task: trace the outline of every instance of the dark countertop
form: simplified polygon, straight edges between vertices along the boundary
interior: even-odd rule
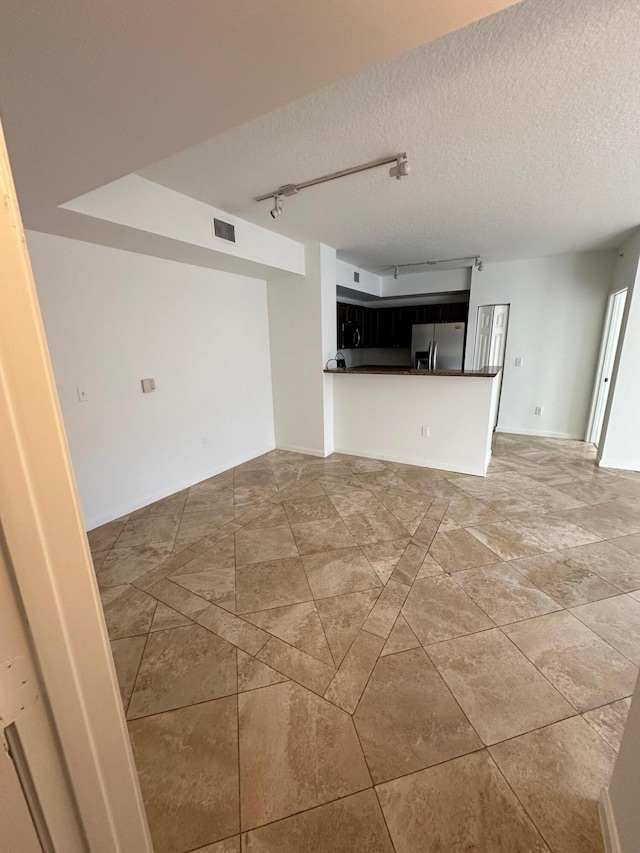
[[[394,366],[362,366],[353,368],[339,369],[335,368],[329,369],[325,369],[324,373],[338,374],[389,375],[434,376],[440,376],[451,377],[455,376],[485,378],[493,378],[500,372],[501,368],[497,367],[485,367],[480,371],[434,370],[436,371],[411,369],[410,367]]]

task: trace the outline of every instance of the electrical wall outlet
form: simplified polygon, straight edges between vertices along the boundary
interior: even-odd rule
[[[86,386],[82,385],[77,387],[77,391],[78,401],[81,403],[86,402],[89,400],[87,391]]]
[[[421,431],[422,437],[430,437],[430,427],[428,426],[422,426]]]
[[[142,379],[141,382],[143,393],[149,393],[155,390],[155,380],[152,378],[148,378],[146,379]]]
[[[542,415],[543,411],[543,407],[539,406],[535,408],[535,410],[534,414],[537,416],[538,416]]]
[[[517,367],[521,367],[523,364],[523,359],[520,357],[519,357],[515,359],[515,366]]]

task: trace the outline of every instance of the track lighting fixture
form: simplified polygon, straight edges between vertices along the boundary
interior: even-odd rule
[[[403,177],[410,175],[410,166],[407,159],[406,154],[398,154],[396,161],[396,165],[392,167],[389,171],[390,176],[399,180]]]
[[[274,200],[274,206],[270,212],[274,220],[282,213],[284,198],[297,194],[300,190],[323,183],[371,169],[390,164],[394,164],[389,171],[390,176],[398,180],[410,174],[410,166],[407,159],[407,155],[403,152],[393,156],[382,158],[313,179],[297,184],[288,184],[255,198],[255,201]]]
[[[483,260],[478,256],[467,256],[463,257],[434,260],[427,260],[423,262],[418,262],[403,264],[397,264],[386,269],[393,270],[393,275],[394,279],[398,279],[400,272],[410,267],[417,272],[417,268],[425,266],[430,267],[442,265],[449,265],[456,264],[457,266],[448,268],[462,268],[474,266],[481,272],[484,268]]]
[[[275,219],[279,217],[283,211],[284,199],[283,194],[278,194],[273,196],[274,203],[274,207],[270,211],[271,216]]]

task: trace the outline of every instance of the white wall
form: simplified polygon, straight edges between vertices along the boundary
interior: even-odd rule
[[[336,332],[336,268],[335,249],[317,243],[308,243],[306,247],[306,275],[271,280],[268,284],[268,304],[276,446],[280,448],[324,457],[333,451],[332,400],[333,388],[322,371],[328,359],[335,356]]]
[[[478,306],[509,302],[510,313],[498,429],[508,432],[583,439],[593,390],[594,377],[607,298],[611,287],[615,258],[615,252],[594,252],[484,265],[484,271],[472,270],[465,368],[472,369]],[[533,414],[537,405],[544,408],[541,417]],[[523,358],[523,367],[515,367],[515,358]]]
[[[357,290],[369,295],[380,296],[381,281],[380,276],[358,267],[352,265],[344,261],[336,259],[336,283],[341,286]],[[359,282],[354,282],[354,273],[359,273]]]
[[[213,256],[232,256],[240,262],[247,261],[265,269],[265,274],[304,273],[304,246],[297,241],[239,218],[137,175],[131,174],[79,197],[63,205],[64,209],[87,215],[93,219],[102,219],[142,232],[146,232],[180,242],[182,247],[193,246],[210,250]],[[235,225],[237,242],[229,242],[213,235],[213,215]],[[247,265],[239,263],[238,267],[243,273]]]
[[[465,268],[442,270],[441,269],[408,274],[400,273],[397,280],[391,275],[385,275],[381,280],[381,295],[387,297],[417,294],[445,293],[468,290],[470,286],[470,268]]]
[[[409,464],[484,476],[489,461],[496,391],[499,379],[437,376],[368,375],[367,374],[332,374],[334,389],[335,450],[341,452]],[[430,437],[424,438],[421,433],[422,426],[430,427]]]
[[[638,282],[640,275],[640,229],[621,248],[616,266],[613,289],[618,290],[627,287],[628,291],[618,347],[599,449],[599,465],[632,470],[640,470],[640,394],[638,376],[640,361],[640,286]]]
[[[91,528],[264,452],[274,447],[266,282],[44,234],[28,232],[28,244],[86,525]],[[140,379],[153,376],[158,390],[147,395],[141,392]],[[86,385],[89,402],[78,402],[77,385]]]

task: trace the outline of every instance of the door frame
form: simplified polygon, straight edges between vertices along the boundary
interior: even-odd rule
[[[622,288],[609,294],[603,327],[590,409],[585,436],[585,442],[596,444],[600,437],[597,433],[601,433],[607,398],[610,391],[610,387],[605,391],[604,386],[607,372],[610,379],[613,369],[628,289]],[[598,419],[601,423],[598,431]]]
[[[43,695],[59,745],[58,766],[67,777],[74,804],[73,818],[92,853],[152,853],[152,847],[86,534],[79,502],[4,137],[0,123],[0,267],[3,285],[0,289],[0,445],[3,454],[0,482],[0,520],[7,558],[37,668]],[[22,745],[35,791],[46,794],[52,783],[39,760],[38,744],[23,740]]]

